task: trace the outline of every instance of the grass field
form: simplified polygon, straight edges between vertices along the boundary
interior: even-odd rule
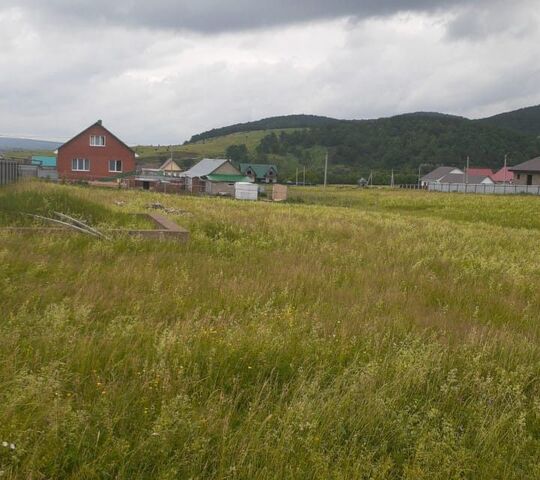
[[[0,470],[4,479],[72,479],[511,479],[540,478],[540,220],[540,199],[527,197],[486,197],[383,190],[337,189],[295,189],[290,204],[243,203],[228,199],[162,195],[145,192],[100,190],[80,187],[28,184],[0,190],[0,205],[12,205],[16,196],[41,196],[56,208],[70,198],[81,216],[89,210],[98,223],[121,222],[125,214],[140,212],[154,200],[179,212],[170,217],[192,232],[189,244],[120,239],[108,242],[73,235],[64,237],[0,235]],[[27,201],[25,209],[44,208]]]

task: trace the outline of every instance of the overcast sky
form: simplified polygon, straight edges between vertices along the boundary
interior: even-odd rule
[[[129,144],[178,144],[196,133],[216,127],[282,114],[309,113],[350,119],[373,118],[413,111],[436,111],[478,117],[540,103],[540,0],[331,0],[115,0],[0,0],[0,134],[64,141],[98,119]]]

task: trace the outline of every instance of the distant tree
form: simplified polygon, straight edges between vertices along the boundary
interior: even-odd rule
[[[226,150],[226,154],[227,158],[233,162],[238,163],[246,163],[249,159],[248,150],[245,144],[241,144],[239,145],[230,145]]]

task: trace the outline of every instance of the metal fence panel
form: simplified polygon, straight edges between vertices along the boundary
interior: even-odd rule
[[[427,187],[428,191],[449,192],[466,193],[489,194],[508,195],[523,194],[540,195],[540,185],[536,185],[486,184],[471,184],[457,183],[453,184],[447,183],[431,183]]]
[[[0,185],[4,185],[15,182],[19,179],[19,173],[18,166],[17,162],[6,160],[0,159]]]

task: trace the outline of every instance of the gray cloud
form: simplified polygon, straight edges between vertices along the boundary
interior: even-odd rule
[[[264,3],[244,0],[184,2],[180,1],[116,2],[73,0],[0,0],[0,64],[5,67],[0,79],[0,133],[64,140],[99,118],[129,143],[178,143],[205,129],[276,115],[295,113],[311,113],[346,118],[370,118],[417,110],[434,110],[471,116],[487,115],[540,102],[540,73],[536,67],[540,49],[540,13],[532,8],[538,0],[516,0],[510,5],[501,0],[451,1],[434,3],[426,0],[337,1],[333,2],[307,1]]]
[[[83,23],[132,26],[156,29],[188,30],[205,33],[256,29],[312,21],[328,20],[345,17],[351,17],[358,19],[392,15],[401,12],[428,12],[445,11],[455,7],[486,4],[488,0],[448,0],[436,2],[429,0],[277,0],[270,1],[254,0],[152,0],[115,1],[105,0],[82,1],[66,0],[4,0],[2,4],[6,7],[25,8],[34,15],[52,19]]]

